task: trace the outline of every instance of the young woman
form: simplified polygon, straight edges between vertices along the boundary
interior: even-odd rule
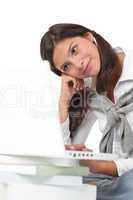
[[[88,166],[92,173],[87,176],[87,181],[95,181],[97,185],[97,199],[111,199],[116,200],[121,198],[121,200],[132,199],[133,191],[133,107],[133,54],[118,48],[114,48],[101,36],[97,33],[83,26],[75,24],[56,24],[51,26],[41,39],[40,50],[42,59],[49,62],[51,70],[58,75],[61,76],[61,93],[59,101],[59,115],[63,130],[64,141],[67,149],[81,150],[85,149],[84,143],[92,127],[97,117],[99,121],[99,127],[103,134],[100,140],[99,147],[101,152],[117,153],[121,158],[114,161],[88,160],[81,160],[80,164],[84,166]],[[96,140],[100,137],[98,134]]]

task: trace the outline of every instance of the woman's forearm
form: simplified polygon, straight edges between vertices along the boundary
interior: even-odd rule
[[[60,123],[62,123],[67,119],[68,115],[68,102],[64,100],[65,101],[61,100],[59,102],[59,117]]]
[[[68,109],[70,101],[72,97],[75,93],[81,89],[83,89],[84,83],[83,79],[81,79],[69,76],[70,75],[62,74],[61,79],[61,90],[59,104],[59,118],[61,123],[62,123],[67,119],[68,115]]]
[[[94,160],[81,160],[80,163],[80,165],[84,166],[88,166],[91,172],[97,173],[101,173],[113,176],[118,176],[117,168],[115,162],[111,161]]]

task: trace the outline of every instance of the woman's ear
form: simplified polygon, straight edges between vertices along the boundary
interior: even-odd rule
[[[84,34],[84,38],[88,39],[88,40],[97,46],[97,42],[96,39],[91,32],[88,32]]]
[[[93,34],[90,32],[88,32],[84,34],[84,38],[88,39],[89,41],[93,42],[94,38]]]

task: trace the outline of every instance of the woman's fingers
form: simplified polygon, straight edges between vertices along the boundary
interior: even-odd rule
[[[84,81],[82,79],[78,79],[76,83],[76,90],[78,91],[82,89],[83,89],[84,85]]]
[[[76,91],[77,83],[76,79],[73,79],[73,84],[74,82],[73,86],[73,90],[74,88]]]
[[[73,77],[63,74],[62,77],[63,83],[65,83],[69,82],[69,87],[73,87],[73,89],[77,89],[82,86],[82,88],[84,84],[84,80],[82,79],[77,78]]]
[[[70,145],[65,145],[66,149],[69,150],[80,150],[86,147],[85,146],[84,144],[72,144]]]
[[[92,149],[87,148],[84,144],[73,144],[69,145],[65,145],[66,150],[71,150],[84,151],[88,151],[92,152]]]
[[[81,151],[86,151],[93,152],[93,150],[89,148],[85,147],[87,148],[85,148]]]

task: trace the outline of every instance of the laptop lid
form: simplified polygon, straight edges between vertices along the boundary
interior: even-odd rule
[[[14,155],[35,156],[52,156],[56,157],[60,156],[64,156],[65,150],[65,149],[62,136],[61,127],[59,123],[59,120],[55,118],[50,119],[50,118],[41,119],[39,118],[34,118],[31,116],[23,112],[20,116],[20,114],[15,118],[8,120],[2,120],[1,118],[0,127],[0,154],[9,155]]]

